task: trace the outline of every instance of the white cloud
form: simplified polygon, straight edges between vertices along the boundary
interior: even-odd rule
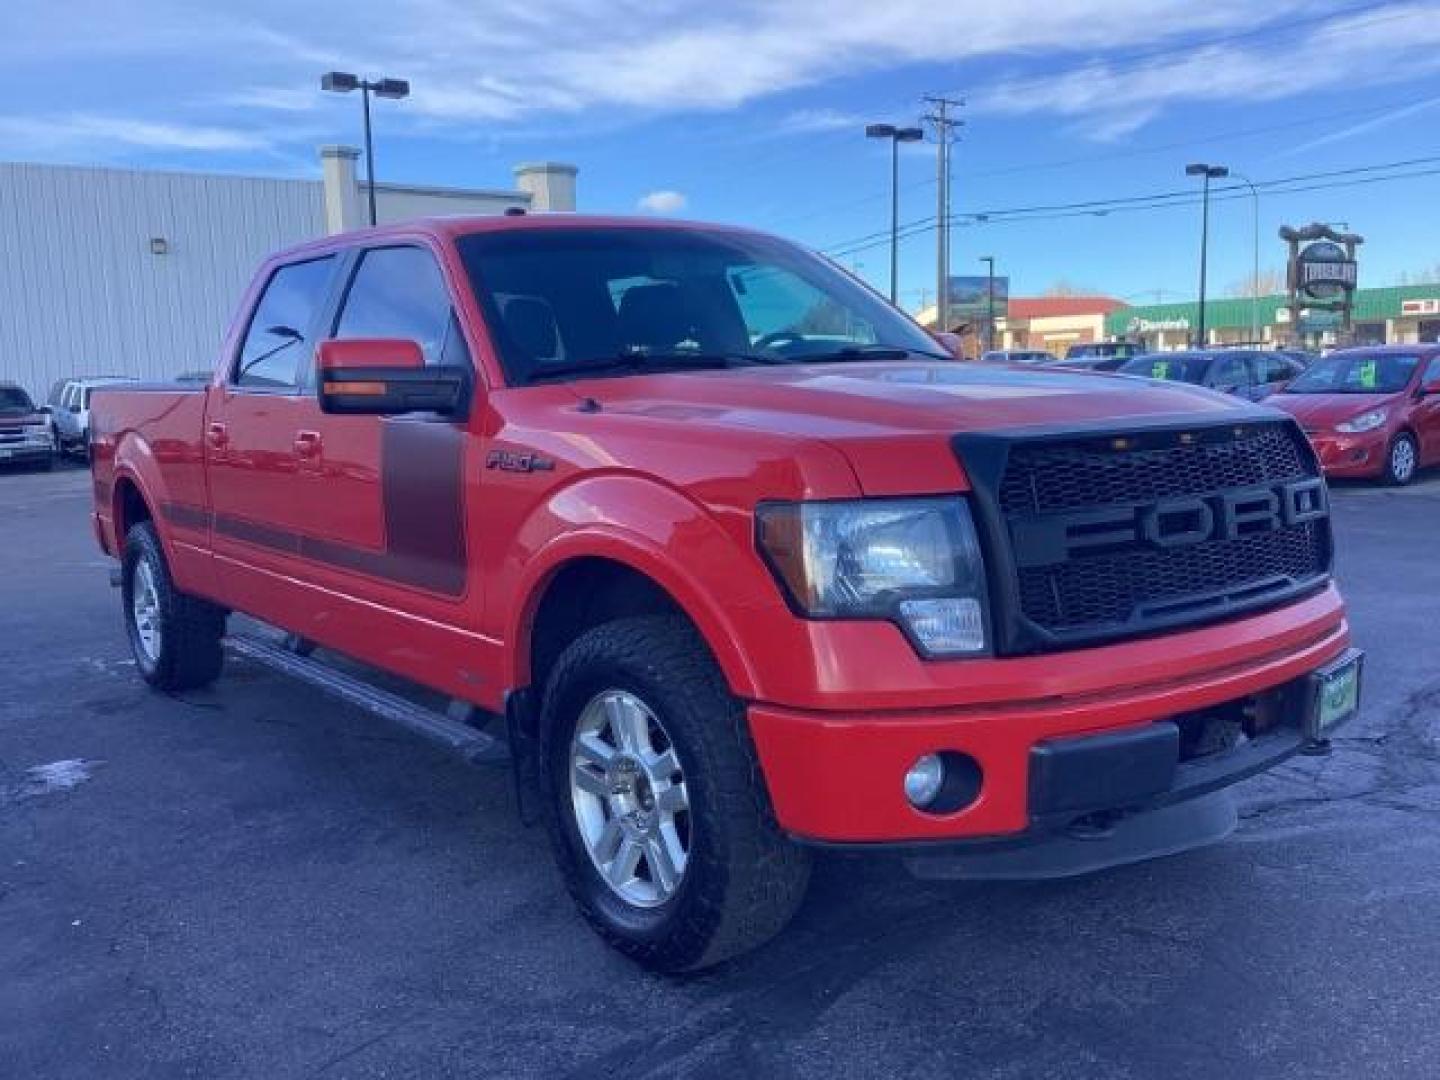
[[[86,114],[40,117],[0,117],[0,137],[12,148],[32,151],[63,151],[115,144],[141,149],[200,152],[265,150],[273,145],[271,139],[260,133],[225,127],[158,122],[114,116]]]
[[[861,132],[869,121],[858,114],[827,108],[796,109],[782,118],[775,127],[777,134],[796,134],[819,133],[843,130]]]
[[[1401,3],[1355,15],[1333,18],[1297,34],[1279,50],[1271,40],[1213,44],[1131,65],[1098,63],[1049,78],[1028,78],[1003,81],[971,101],[977,111],[1007,114],[1049,113],[1083,119],[1082,130],[1102,142],[1128,134],[1160,114],[1166,106],[1185,102],[1256,103],[1321,92],[1414,79],[1440,69],[1440,22],[1430,4]]]
[[[637,208],[643,211],[655,214],[675,214],[684,209],[687,204],[687,199],[685,195],[679,192],[671,190],[658,190],[646,194],[637,201]]]
[[[115,85],[125,85],[126,108],[139,119],[91,125],[87,136],[122,146],[228,150],[276,140],[293,147],[309,134],[276,126],[257,136],[255,113],[328,115],[315,89],[319,73],[331,67],[411,79],[413,98],[384,106],[392,135],[425,126],[488,135],[567,117],[611,124],[657,115],[724,109],[850,76],[916,64],[945,65],[960,86],[977,58],[1044,56],[1070,74],[974,87],[972,114],[1060,114],[1096,138],[1118,140],[1180,101],[1247,102],[1415,77],[1440,66],[1440,22],[1429,3],[1405,0],[1357,15],[1328,17],[1340,0],[1206,0],[1016,0],[1012,3],[846,0],[580,0],[308,0],[232,0],[220,10],[182,0],[72,0],[64,20],[54,18],[53,0],[8,0],[0,66],[33,74],[33,86],[63,72],[70,127],[107,112]],[[863,121],[839,108],[793,110],[779,125],[793,133],[837,131]],[[54,105],[28,112],[11,95],[10,115],[44,126]],[[1183,42],[1228,35],[1235,40],[1183,53]],[[1084,64],[1088,58],[1138,53],[1142,61]],[[143,78],[150,70],[165,72],[163,81]]]

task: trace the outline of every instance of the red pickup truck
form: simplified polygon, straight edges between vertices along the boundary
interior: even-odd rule
[[[798,906],[816,847],[896,852],[921,876],[1030,877],[1073,873],[1214,841],[1235,823],[1227,786],[1300,751],[1317,751],[1358,705],[1360,663],[1334,583],[1327,487],[1300,427],[1277,412],[1193,388],[1115,377],[958,365],[918,326],[826,260],[776,238],[732,228],[580,216],[509,216],[424,222],[329,238],[276,255],[259,270],[206,386],[130,385],[97,391],[92,422],[95,533],[119,561],[124,617],[140,674],[160,689],[198,688],[220,675],[228,614],[242,612],[308,643],[418,683],[503,724],[523,806],[543,808],[560,867],[583,914],[615,946],[656,970],[692,970],[730,957],[776,934]]]

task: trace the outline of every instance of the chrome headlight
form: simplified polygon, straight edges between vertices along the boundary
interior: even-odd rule
[[[882,619],[896,622],[925,656],[982,655],[986,650],[986,596],[984,567],[969,507],[958,497],[765,504],[757,510],[758,544],[794,607],[809,618]]]
[[[1382,426],[1387,421],[1387,410],[1383,408],[1376,408],[1351,419],[1336,425],[1336,430],[1343,433],[1362,433],[1371,431]]]

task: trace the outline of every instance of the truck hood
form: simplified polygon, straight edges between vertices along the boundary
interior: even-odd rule
[[[827,446],[842,455],[861,494],[873,496],[917,495],[966,489],[970,484],[950,443],[954,435],[987,431],[1104,425],[1117,428],[1164,417],[1200,418],[1257,409],[1234,398],[1192,386],[1104,374],[1058,372],[942,361],[938,362],[853,362],[663,374],[571,383],[572,391],[594,399],[607,415],[683,425],[677,438],[704,428],[744,429],[776,438]]]
[[[1118,424],[1166,415],[1220,413],[1247,407],[1233,398],[1188,385],[1085,372],[1069,373],[955,363],[853,362],[666,374],[574,382],[573,390],[598,402],[608,413],[640,415],[688,424],[726,425],[839,442],[853,440],[1114,421]]]

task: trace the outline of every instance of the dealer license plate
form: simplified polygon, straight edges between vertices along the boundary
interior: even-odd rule
[[[1309,727],[1312,737],[1323,739],[1332,731],[1355,715],[1359,708],[1363,654],[1356,650],[1351,650],[1335,662],[1314,674],[1315,689]]]

